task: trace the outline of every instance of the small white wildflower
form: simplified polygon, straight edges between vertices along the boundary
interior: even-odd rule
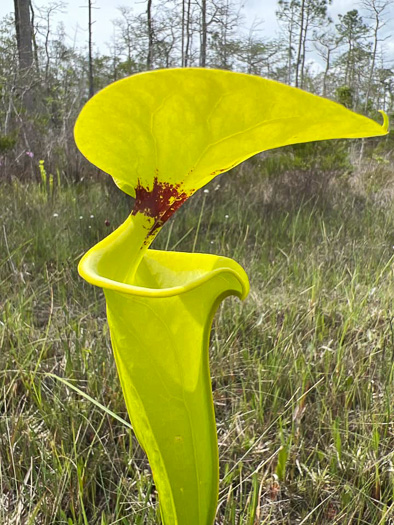
[[[79,216],[79,219],[82,220],[83,218],[83,216]]]
[[[225,216],[225,219],[228,219],[229,217],[229,216],[227,213]]]
[[[211,242],[210,240],[210,244],[214,244],[214,243],[213,239]]]
[[[90,224],[88,228],[91,229],[91,225]]]
[[[90,216],[91,219],[95,217],[94,216],[92,213]]]
[[[209,189],[204,189],[203,192],[207,194],[209,193]]]
[[[53,213],[53,217],[56,217],[54,218],[58,217],[58,213]]]

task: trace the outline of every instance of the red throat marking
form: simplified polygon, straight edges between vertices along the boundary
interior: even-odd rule
[[[155,221],[148,234],[148,237],[154,234],[173,214],[187,199],[193,193],[193,189],[188,193],[181,190],[181,184],[174,185],[166,182],[160,182],[156,175],[153,181],[153,185],[152,189],[144,188],[139,181],[135,189],[136,197],[132,215],[136,215],[137,213],[141,213],[148,217],[152,217]]]

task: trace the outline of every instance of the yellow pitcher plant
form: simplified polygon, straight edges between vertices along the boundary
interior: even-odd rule
[[[230,258],[206,254],[159,251],[148,248],[163,225],[188,198],[217,175],[227,171],[258,152],[291,144],[338,138],[352,138],[385,135],[388,131],[388,119],[383,113],[383,126],[336,103],[279,83],[254,76],[225,71],[200,69],[171,69],[141,73],[114,83],[96,94],[83,108],[75,126],[75,138],[79,149],[89,161],[112,176],[119,188],[135,198],[134,210],[119,228],[87,252],[79,264],[79,274],[89,282],[104,289],[113,350],[126,405],[135,434],[148,457],[159,496],[162,520],[165,525],[212,525],[215,517],[218,494],[218,448],[209,370],[208,351],[210,328],[215,311],[224,297],[233,294],[244,300],[249,290],[248,279],[243,269]]]

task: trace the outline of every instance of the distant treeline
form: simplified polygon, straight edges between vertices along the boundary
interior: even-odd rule
[[[82,50],[65,44],[67,29],[62,23],[55,26],[54,17],[62,11],[62,4],[52,2],[41,8],[34,8],[30,0],[15,0],[15,12],[0,21],[0,180],[10,180],[13,176],[30,179],[40,177],[37,160],[43,160],[50,171],[70,180],[79,180],[92,170],[76,151],[73,139],[73,124],[82,106],[92,94],[113,81],[143,70],[173,67],[203,67],[229,69],[267,77],[334,99],[350,108],[374,117],[378,108],[393,113],[394,99],[394,63],[386,61],[385,48],[387,44],[384,27],[388,21],[390,0],[361,0],[354,9],[340,15],[336,24],[329,18],[327,10],[330,0],[278,0],[276,14],[281,30],[279,37],[269,39],[264,36],[264,25],[256,22],[249,28],[245,27],[240,0],[171,0],[167,1],[147,0],[145,12],[135,15],[130,7],[119,7],[119,17],[112,22],[114,31],[107,53],[99,52],[94,44],[93,6],[91,0],[87,2],[88,13],[87,22],[88,45]],[[320,68],[314,66],[317,55],[321,64]]]

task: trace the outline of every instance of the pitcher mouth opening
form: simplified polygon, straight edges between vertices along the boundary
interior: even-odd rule
[[[116,269],[107,274],[105,265],[101,264],[104,257],[110,257],[110,244],[100,249],[100,243],[84,255],[78,266],[78,272],[85,280],[92,284],[108,290],[112,290],[136,296],[161,298],[179,295],[194,289],[217,276],[222,275],[234,278],[238,281],[240,290],[233,291],[241,300],[245,299],[249,292],[249,283],[247,275],[243,268],[236,262],[230,258],[208,254],[163,251],[150,249],[144,254],[131,280],[124,271],[120,271],[118,277]],[[116,268],[116,259],[112,266]]]

